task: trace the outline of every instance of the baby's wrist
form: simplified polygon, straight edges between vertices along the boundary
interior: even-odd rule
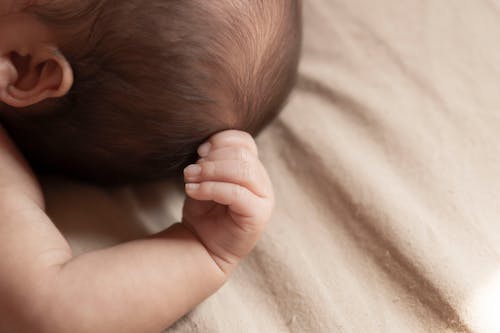
[[[217,251],[215,251],[208,246],[209,241],[202,238],[197,232],[195,228],[193,228],[191,224],[184,219],[180,224],[179,224],[195,237],[197,241],[201,244],[219,270],[219,271],[223,273],[227,279],[238,265],[243,258],[235,256],[226,257],[218,254]]]

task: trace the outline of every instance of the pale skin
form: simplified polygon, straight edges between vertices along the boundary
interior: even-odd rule
[[[231,130],[216,134],[198,149],[200,160],[185,170],[186,196],[182,221],[156,235],[74,257],[69,245],[45,212],[44,199],[38,181],[4,130],[0,129],[0,332],[159,332],[170,325],[221,287],[244,257],[251,251],[262,234],[271,215],[274,202],[272,186],[266,171],[259,159],[256,145],[251,136],[243,132]],[[67,93],[72,83],[71,69],[62,56],[55,51],[54,34],[30,16],[17,11],[5,1],[0,4],[0,98],[3,103],[16,107],[32,105],[46,98],[56,97]],[[20,55],[30,54],[32,64],[22,71],[11,57],[13,50]],[[21,20],[24,24],[22,29],[10,26]],[[34,73],[31,69],[44,67],[48,70]],[[23,42],[18,39],[23,36],[23,30],[26,34]]]

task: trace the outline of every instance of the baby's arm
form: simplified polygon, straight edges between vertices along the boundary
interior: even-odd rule
[[[35,180],[5,134],[0,132],[0,200],[0,332],[158,332],[172,323],[219,288],[225,282],[234,266],[251,248],[259,236],[269,215],[268,210],[264,211],[266,218],[255,218],[255,225],[250,228],[249,241],[244,238],[247,231],[237,230],[233,241],[228,235],[224,236],[224,228],[232,228],[229,224],[217,228],[214,235],[198,234],[200,220],[190,217],[190,223],[176,224],[165,231],[150,238],[126,243],[110,248],[92,252],[73,258],[68,244],[44,212],[43,200]],[[222,174],[209,176],[208,186],[199,178],[201,192],[189,190],[191,196],[199,195],[202,200],[216,200],[226,207],[222,212],[231,212],[233,206],[240,210],[250,199],[237,183],[241,181],[236,175],[226,175]],[[207,218],[207,222],[220,221],[231,223],[223,216],[219,217],[214,213]],[[238,243],[243,244],[242,251],[228,257],[224,249],[239,248]],[[185,212],[194,216],[190,204],[186,202]],[[243,217],[249,228],[252,224],[250,215]],[[224,186],[211,186],[219,180]],[[230,190],[233,178],[235,191]],[[220,246],[220,240],[230,243]],[[228,261],[221,265],[220,258]]]
[[[0,273],[0,283],[2,290],[0,332],[159,332],[215,291],[224,283],[226,276],[217,266],[203,246],[189,230],[179,224],[149,239],[135,241],[72,258],[65,241],[42,212],[34,207],[8,215],[2,214],[3,222],[0,231]]]

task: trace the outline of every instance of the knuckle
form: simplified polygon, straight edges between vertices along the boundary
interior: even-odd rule
[[[240,134],[241,135],[243,139],[250,141],[252,141],[253,143],[254,140],[252,136],[247,132],[245,132],[241,131]]]
[[[208,178],[212,176],[213,176],[216,167],[214,162],[203,162],[201,166],[201,177],[204,179]]]
[[[210,139],[212,141],[219,143],[226,141],[228,138],[233,137],[238,135],[238,131],[236,130],[226,130],[217,133],[213,135]]]
[[[250,148],[256,152],[258,151],[258,149],[255,141],[251,134],[250,134],[246,132],[242,132],[243,139],[248,142],[249,148]]]
[[[242,147],[238,147],[237,150],[237,159],[241,161],[245,161],[248,162],[251,160],[251,156],[250,152],[246,149]]]
[[[250,162],[246,161],[240,161],[240,163],[239,170],[241,179],[245,180],[250,181],[254,180],[255,176],[255,171]]]

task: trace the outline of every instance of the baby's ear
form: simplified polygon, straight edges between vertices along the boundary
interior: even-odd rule
[[[14,50],[0,57],[0,100],[10,106],[20,108],[30,106],[49,98],[60,97],[68,93],[73,83],[73,73],[70,65],[63,55],[55,47],[44,45],[30,51],[24,50]]]

